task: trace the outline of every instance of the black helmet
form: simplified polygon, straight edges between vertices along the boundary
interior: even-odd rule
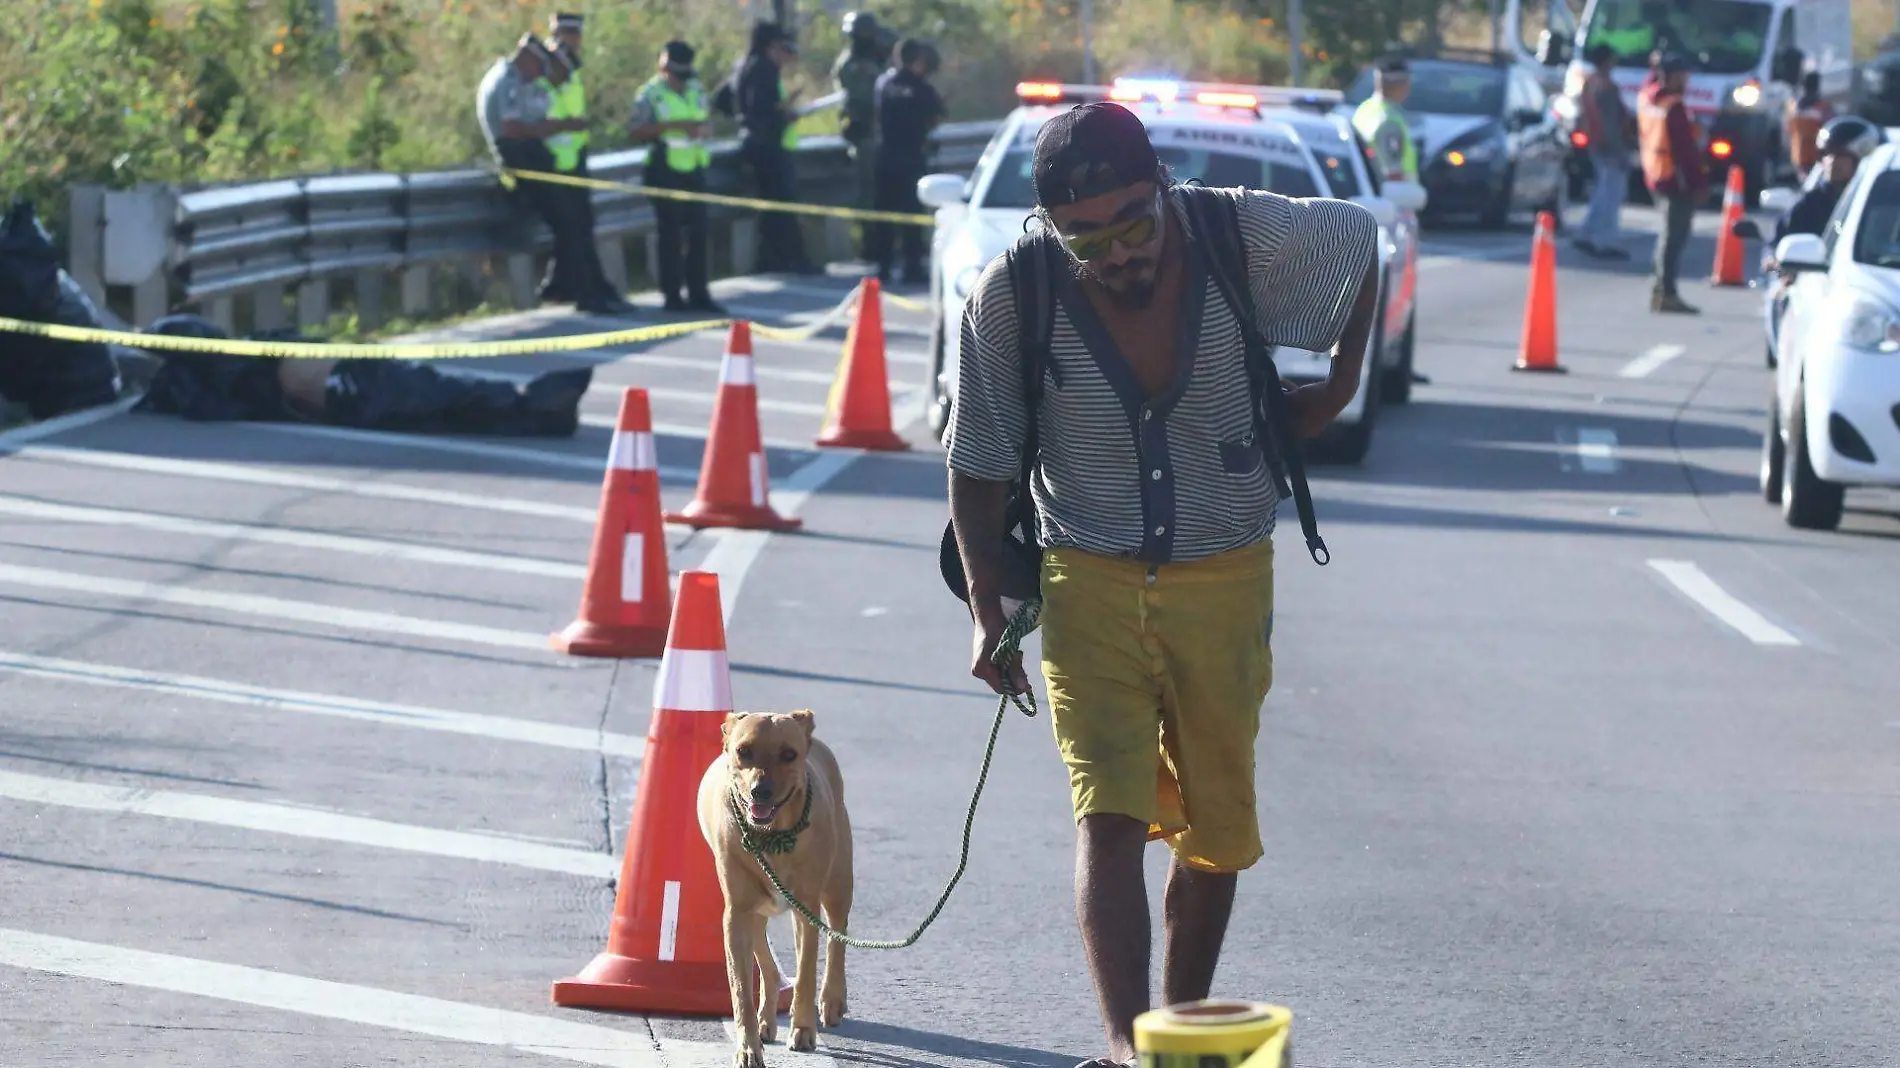
[[[164,316],[152,322],[144,332],[161,335],[194,337],[212,339],[227,339],[232,336],[209,319],[197,314],[182,313]]]
[[[1858,159],[1864,157],[1885,141],[1885,134],[1881,127],[1853,115],[1841,115],[1825,124],[1816,137],[1816,151],[1820,155],[1845,154]]]
[[[851,11],[843,17],[841,29],[844,35],[850,37],[871,38],[878,32],[879,25],[874,15],[867,11]]]

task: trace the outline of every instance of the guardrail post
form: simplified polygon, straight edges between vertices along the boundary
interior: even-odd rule
[[[252,315],[252,329],[257,332],[281,329],[286,325],[285,306],[285,287],[278,283],[270,283],[258,287],[251,291],[253,304]]]
[[[534,274],[535,258],[529,253],[513,253],[506,256],[506,272],[510,300],[517,309],[532,309],[536,304],[536,281]]]
[[[353,285],[355,309],[359,329],[368,330],[381,326],[384,321],[384,294],[385,272],[377,269],[367,269],[356,272]]]
[[[328,320],[330,313],[330,296],[328,279],[321,277],[308,279],[299,285],[297,293],[297,317],[299,327],[321,326]]]
[[[104,244],[105,210],[105,191],[101,185],[73,185],[69,197],[68,250],[68,272],[85,293],[102,309],[107,305],[102,265]]]
[[[206,318],[225,331],[235,336],[237,332],[235,309],[235,297],[228,295],[211,298],[203,304],[202,313]]]
[[[427,315],[431,308],[431,271],[427,264],[406,268],[401,274],[401,311],[403,316],[412,319],[420,319]]]
[[[758,226],[756,217],[733,218],[730,228],[731,254],[731,270],[734,275],[747,275],[754,272],[757,261]]]

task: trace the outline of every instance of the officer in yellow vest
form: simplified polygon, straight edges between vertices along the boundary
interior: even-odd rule
[[[659,71],[638,91],[628,125],[629,139],[649,145],[644,181],[649,188],[705,191],[711,111],[695,69],[695,50],[683,40],[668,41],[659,54]],[[710,295],[708,280],[708,217],[705,203],[656,197],[650,199],[656,216],[659,283],[667,311],[726,314]]]
[[[550,17],[550,36],[546,42],[548,49],[566,62],[569,74],[557,96],[556,105],[570,117],[583,119],[587,117],[586,98],[580,73],[582,65],[581,56],[584,28],[583,16],[573,13],[556,13]],[[585,129],[576,133],[578,163],[572,170],[584,175],[586,170],[589,135]]]
[[[596,314],[622,314],[634,310],[606,276],[594,238],[595,219],[592,208],[590,188],[546,182],[552,192],[547,195],[556,202],[558,216],[549,222],[555,233],[555,251],[541,288],[542,300],[573,301],[580,310]],[[570,112],[576,101],[566,90],[574,75],[563,52],[549,51],[544,82],[549,101],[549,120],[567,123],[585,118]],[[579,127],[556,131],[545,140],[556,172],[584,176],[585,130]]]
[[[1352,121],[1354,127],[1372,149],[1383,180],[1419,182],[1417,148],[1402,106],[1409,93],[1410,83],[1409,65],[1402,58],[1394,57],[1380,63],[1374,70],[1375,92],[1355,110]]]

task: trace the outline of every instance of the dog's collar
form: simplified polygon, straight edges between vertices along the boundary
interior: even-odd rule
[[[746,816],[746,808],[736,790],[729,792],[729,809],[740,836],[740,844],[746,853],[756,856],[765,853],[777,855],[791,852],[796,846],[799,835],[810,826],[812,803],[812,792],[809,776],[804,788],[804,801],[799,819],[793,827],[786,829],[760,829],[753,826]]]

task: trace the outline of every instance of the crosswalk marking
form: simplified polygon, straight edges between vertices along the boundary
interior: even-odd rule
[[[547,635],[440,621],[263,596],[212,591],[187,587],[72,573],[40,568],[0,564],[0,582],[105,596],[134,601],[151,601],[296,621],[348,629],[439,639],[541,652],[548,649]]]
[[[636,760],[644,755],[645,739],[626,734],[520,719],[257,686],[190,675],[150,671],[0,650],[0,672],[264,709],[277,712],[317,715],[552,747]]]
[[[587,568],[569,563],[506,555],[456,550],[416,544],[259,525],[217,522],[131,510],[84,507],[0,494],[0,514],[65,523],[101,525],[228,540],[254,542],[396,560],[565,579],[584,579]]]
[[[77,782],[0,770],[0,798],[31,804],[170,819],[488,863],[496,863],[570,875],[614,879],[620,863],[610,854],[527,840],[410,825],[311,808],[239,800],[199,794]]]
[[[661,1068],[693,1059],[713,1045],[652,1038],[640,1020],[629,1021],[627,1029],[487,1007],[243,966],[89,942],[0,927],[0,965],[39,972],[226,1001],[299,1015],[350,1022],[476,1045],[505,1048],[572,1063],[615,1068]]]

